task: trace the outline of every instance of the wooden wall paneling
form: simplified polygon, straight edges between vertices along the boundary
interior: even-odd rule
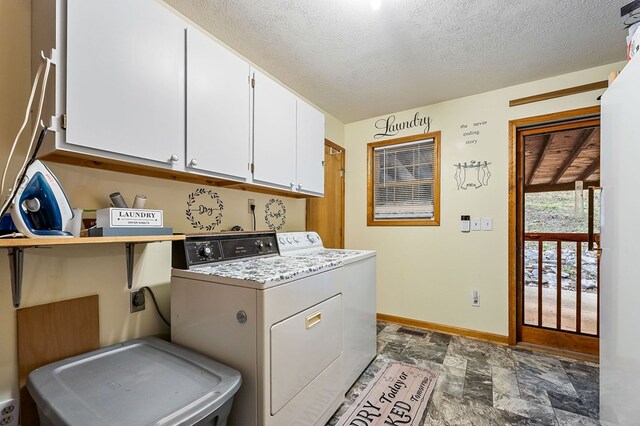
[[[586,129],[583,134],[579,141],[578,140],[570,154],[565,160],[559,168],[556,174],[552,179],[550,183],[553,185],[557,183],[567,170],[573,163],[590,141],[596,132],[595,127],[590,129]]]
[[[533,179],[545,156],[549,146],[550,146],[554,135],[550,134],[544,136],[543,145],[533,166],[529,174],[526,178],[526,186],[530,185]]]
[[[46,364],[96,349],[100,347],[99,322],[99,312],[98,295],[84,297],[18,309],[16,312],[17,320],[18,363],[20,396],[20,425],[27,426],[39,424],[37,408],[26,387],[27,376],[32,371]]]
[[[577,180],[580,181],[584,181],[593,174],[596,170],[600,168],[600,156],[598,156],[583,172],[578,178]],[[585,183],[584,187],[591,186],[599,186],[599,180],[597,184],[587,185]]]

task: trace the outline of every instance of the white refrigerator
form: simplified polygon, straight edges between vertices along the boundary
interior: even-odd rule
[[[640,53],[626,66],[602,97],[601,152],[601,242],[602,252],[601,263],[600,372],[600,416],[602,425],[640,425],[640,199]]]

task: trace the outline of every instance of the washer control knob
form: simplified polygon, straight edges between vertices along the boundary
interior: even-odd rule
[[[257,241],[255,244],[258,250],[258,251],[262,251],[264,249],[264,245],[261,241]]]
[[[308,238],[309,242],[314,243],[316,240],[315,236],[312,234],[307,234],[307,240]]]
[[[293,239],[291,237],[287,237],[287,239],[286,239],[288,243],[293,243]]]
[[[284,244],[282,245],[286,244],[286,241],[284,237],[280,237],[278,240],[280,244]]]
[[[200,253],[202,256],[207,258],[211,256],[213,251],[212,251],[211,247],[207,245],[208,246],[205,246],[200,249]]]
[[[296,237],[294,237],[294,241],[295,243],[299,243],[300,241],[300,239]]]

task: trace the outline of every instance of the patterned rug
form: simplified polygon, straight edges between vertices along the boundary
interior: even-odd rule
[[[392,362],[380,370],[358,397],[354,403],[339,419],[336,426],[374,426],[391,425],[418,426],[423,416],[437,379],[437,374],[433,372],[402,363]]]

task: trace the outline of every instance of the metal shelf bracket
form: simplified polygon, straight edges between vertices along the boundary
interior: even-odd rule
[[[132,289],[133,277],[134,251],[136,243],[129,242],[125,243],[126,255],[127,282],[128,289]]]
[[[12,300],[14,308],[19,308],[21,303],[21,293],[23,273],[24,247],[7,247],[9,259],[11,278],[11,282]],[[125,243],[126,253],[127,286],[129,290],[132,288],[133,279],[134,251],[135,243],[127,242],[129,243]]]
[[[133,278],[134,256],[134,248],[136,244],[147,244],[153,242],[172,241],[184,239],[182,235],[165,235],[161,236],[110,237],[89,237],[73,239],[65,239],[43,238],[8,240],[0,240],[0,248],[6,248],[8,252],[10,267],[12,299],[14,308],[19,308],[21,303],[21,294],[23,275],[24,250],[28,248],[50,247],[54,246],[63,245],[104,244],[121,243],[125,243],[126,255],[127,283],[129,289],[132,289]]]
[[[13,304],[16,309],[20,306],[21,298],[22,276],[23,268],[23,259],[24,249],[20,247],[8,247],[8,253],[10,260],[11,286]]]

